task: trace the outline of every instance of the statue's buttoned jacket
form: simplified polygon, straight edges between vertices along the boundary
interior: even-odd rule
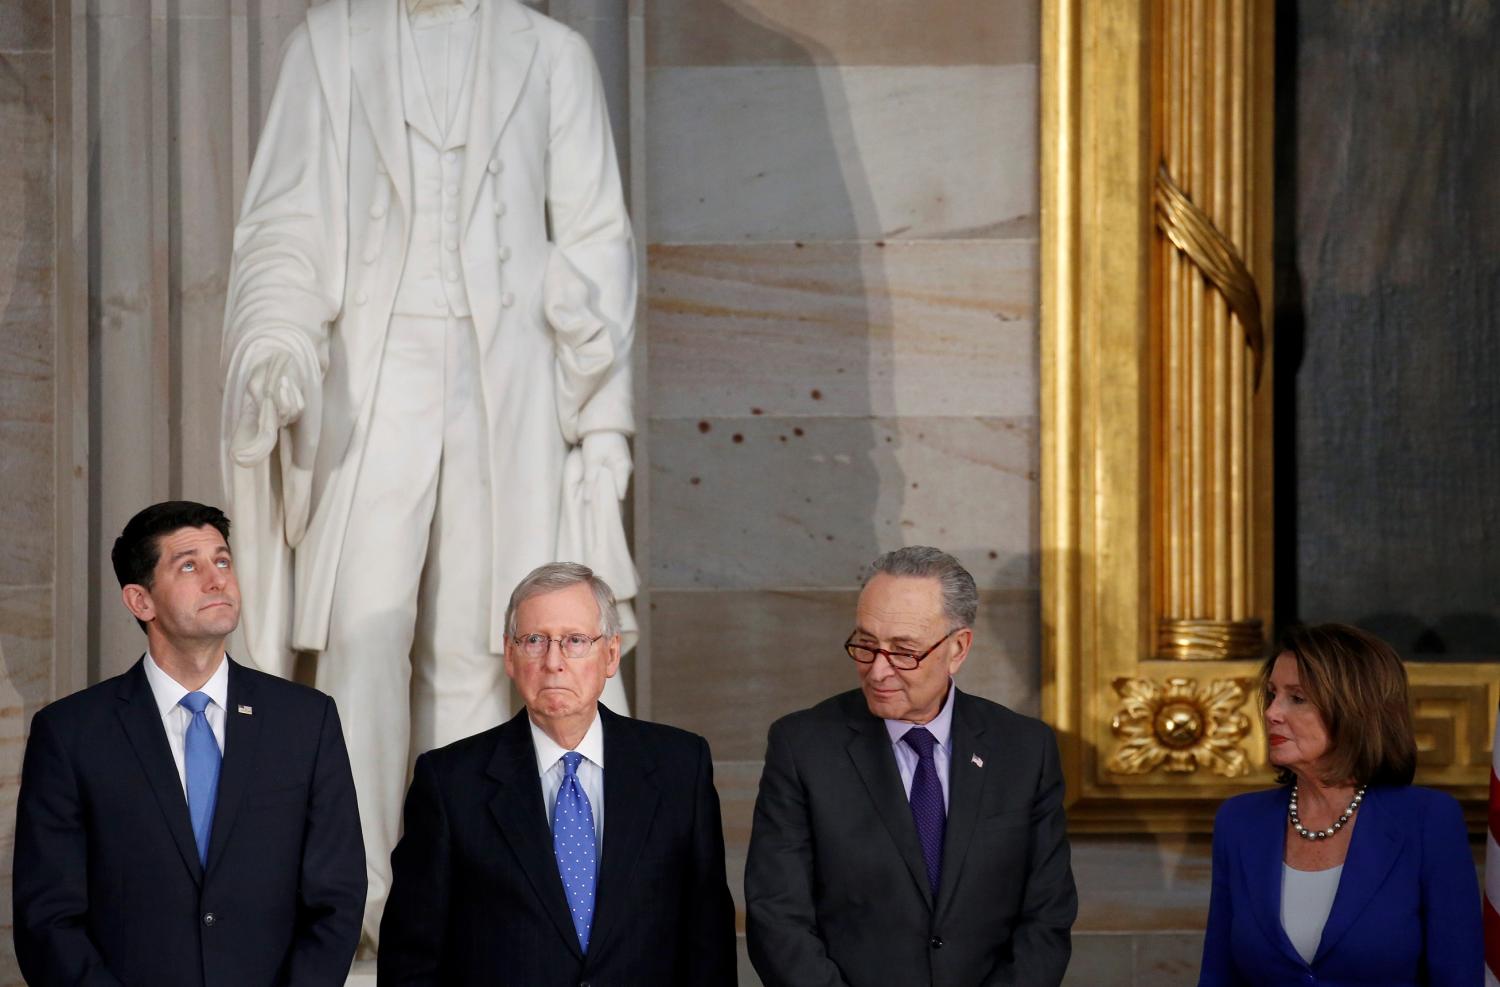
[[[398,5],[392,0],[328,0],[293,34],[250,178],[236,240],[226,317],[226,442],[235,422],[245,378],[268,348],[291,354],[303,374],[321,382],[319,401],[284,438],[278,473],[240,469],[226,455],[225,482],[235,508],[252,525],[283,526],[295,549],[295,579],[287,587],[274,546],[236,547],[242,577],[265,590],[258,603],[247,590],[247,625],[268,627],[289,619],[294,647],[321,651],[327,636],[329,603],[369,417],[387,328],[414,251],[414,170],[400,79]],[[603,94],[588,46],[579,35],[512,0],[482,0],[461,150],[439,154],[442,198],[436,233],[444,246],[436,267],[445,306],[467,308],[477,335],[493,473],[493,552],[494,593],[505,594],[530,568],[555,556],[563,459],[584,434],[599,430],[633,431],[629,353],[635,303],[634,251]],[[492,646],[501,651],[503,597],[492,604]]]

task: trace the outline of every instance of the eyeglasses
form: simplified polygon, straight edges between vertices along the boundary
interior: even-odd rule
[[[896,669],[906,671],[916,669],[922,661],[962,628],[953,628],[931,647],[919,654],[897,651],[892,651],[854,644],[854,638],[858,631],[854,632],[846,642],[844,648],[851,658],[862,664],[872,664],[878,655],[884,655],[889,663]]]
[[[581,633],[573,633],[554,638],[540,633],[513,636],[513,642],[524,656],[534,660],[544,658],[549,652],[553,642],[557,642],[564,658],[572,660],[582,659],[589,653],[595,643],[602,638],[603,634],[592,637]]]

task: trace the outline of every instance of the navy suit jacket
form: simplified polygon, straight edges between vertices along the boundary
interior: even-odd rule
[[[581,950],[557,867],[526,710],[498,727],[419,756],[406,802],[403,835],[392,856],[393,884],[381,925],[378,977],[381,987],[728,987],[736,984],[734,906],[727,885],[720,813],[708,745],[703,738],[671,727],[618,716],[600,704],[605,756],[602,854],[587,955]]]
[[[1452,797],[1427,788],[1370,787],[1357,815],[1338,889],[1313,962],[1305,963],[1290,943],[1280,920],[1281,887],[1289,788],[1280,788],[1233,797],[1219,809],[1214,827],[1212,891],[1199,987],[1282,985],[1337,987],[1351,985],[1477,987],[1483,983],[1483,945],[1477,876],[1460,807]]]
[[[18,804],[14,864],[14,937],[21,973],[32,987],[87,985],[91,987],[267,987],[271,985],[342,987],[357,945],[366,889],[361,833],[347,753],[333,700],[317,691],[229,662],[224,751],[206,869],[201,865],[185,797],[160,714],[141,661],[124,674],[59,700],[35,714],[27,744]]]

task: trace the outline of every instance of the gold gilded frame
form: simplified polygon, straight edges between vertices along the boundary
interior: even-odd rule
[[[1041,67],[1041,342],[1043,715],[1058,731],[1068,783],[1070,822],[1076,831],[1205,832],[1222,798],[1271,783],[1252,681],[1271,615],[1270,372],[1274,335],[1270,328],[1274,23],[1272,0],[1043,0]],[[1222,338],[1254,340],[1256,375],[1246,354],[1232,355],[1230,381],[1248,382],[1234,414],[1254,443],[1242,451],[1244,481],[1231,496],[1210,476],[1203,496],[1239,498],[1239,568],[1229,575],[1239,612],[1176,620],[1162,602],[1178,537],[1163,490],[1165,320],[1181,316],[1184,286],[1211,300],[1198,321],[1216,326]],[[1482,818],[1500,685],[1494,664],[1411,664],[1422,781],[1463,798],[1472,821]],[[1228,255],[1218,271],[1200,261],[1193,277],[1167,270],[1180,263],[1167,241],[1189,253],[1181,231],[1168,231],[1162,200],[1191,213],[1173,174],[1163,191],[1174,125],[1178,140],[1218,140],[1238,155],[1201,194],[1217,210]],[[1168,43],[1185,65],[1209,65],[1215,106],[1235,108],[1231,140],[1199,133],[1205,114],[1179,105],[1185,93],[1161,82]],[[1229,283],[1236,267],[1255,281],[1261,312],[1248,311],[1244,292]],[[1235,44],[1234,59],[1202,62],[1204,46]]]

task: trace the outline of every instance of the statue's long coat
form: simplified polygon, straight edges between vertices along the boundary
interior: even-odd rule
[[[355,482],[363,469],[401,469],[401,463],[365,463],[363,449],[388,324],[408,249],[412,205],[409,155],[401,92],[397,0],[328,0],[292,35],[249,179],[235,243],[225,323],[224,479],[237,529],[233,544],[246,595],[245,645],[256,664],[287,675],[292,649],[322,650],[327,640],[330,604]],[[622,598],[634,595],[634,574],[619,531],[587,531],[558,538],[567,502],[585,496],[563,480],[578,481],[577,442],[592,430],[633,431],[629,353],[636,296],[633,247],[601,85],[587,44],[574,32],[510,0],[483,0],[460,201],[461,259],[479,347],[491,458],[494,545],[491,647],[503,649],[503,609],[510,590],[528,570],[563,553],[613,576]],[[228,449],[240,420],[248,376],[258,360],[272,350],[291,353],[305,380],[318,381],[303,420],[281,433],[278,451],[254,469],[237,465]]]

